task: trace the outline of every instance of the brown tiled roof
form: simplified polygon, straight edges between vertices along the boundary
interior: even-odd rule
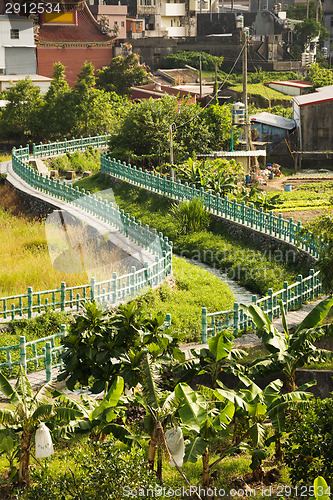
[[[55,25],[51,23],[43,24],[40,26],[39,33],[39,41],[56,42],[100,42],[109,43],[113,39],[102,32],[97,22],[94,18],[85,2],[82,9],[77,10],[77,25]]]

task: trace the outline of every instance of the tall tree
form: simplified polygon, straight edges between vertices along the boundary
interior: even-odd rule
[[[0,133],[2,137],[6,138],[23,140],[25,136],[32,136],[37,133],[38,125],[34,119],[37,116],[42,104],[39,87],[35,87],[29,76],[23,79],[18,81],[16,85],[5,91],[4,95],[4,99],[8,100],[9,102],[2,112],[0,119]]]
[[[131,91],[130,88],[135,85],[142,85],[150,82],[150,75],[147,69],[144,65],[140,65],[138,56],[135,54],[131,54],[125,57],[121,56],[112,59],[108,67],[98,71],[97,84],[98,87],[107,91],[113,91],[120,95],[130,95]]]
[[[74,126],[74,107],[72,91],[66,80],[65,72],[65,68],[59,61],[53,65],[53,79],[45,96],[43,106],[41,110],[41,121],[39,130],[42,138],[55,139],[62,139],[65,137],[70,137]]]

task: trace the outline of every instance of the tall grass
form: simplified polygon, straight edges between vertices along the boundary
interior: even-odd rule
[[[32,286],[35,291],[58,288],[63,280],[69,286],[87,283],[88,279],[86,273],[65,273],[57,271],[52,267],[47,245],[45,230],[45,223],[22,214],[18,199],[9,192],[7,187],[0,187],[0,256],[0,297],[19,294],[27,292],[27,287]]]

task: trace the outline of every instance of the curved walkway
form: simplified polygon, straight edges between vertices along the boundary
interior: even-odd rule
[[[1,172],[6,173],[8,181],[18,190],[43,201],[51,206],[56,210],[60,210],[66,212],[88,225],[93,227],[100,235],[107,235],[112,243],[123,249],[126,253],[130,254],[141,263],[143,269],[145,260],[148,264],[152,264],[156,261],[152,254],[124,236],[121,232],[114,228],[110,229],[110,225],[85,211],[76,205],[75,206],[42,192],[32,187],[18,176],[13,170],[11,162],[6,162],[1,164]]]

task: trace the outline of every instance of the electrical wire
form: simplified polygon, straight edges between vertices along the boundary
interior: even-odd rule
[[[209,99],[209,100],[204,107],[202,107],[198,113],[193,117],[181,124],[177,126],[176,124],[171,124],[176,126],[172,129],[175,131],[180,128],[181,128],[197,118],[204,110],[207,106],[208,107],[215,98],[218,91],[221,90],[224,85],[227,81],[234,69],[238,61],[244,50],[246,41],[244,43],[231,69],[228,74],[225,78],[224,80],[219,86],[216,93],[213,97],[211,95]]]

